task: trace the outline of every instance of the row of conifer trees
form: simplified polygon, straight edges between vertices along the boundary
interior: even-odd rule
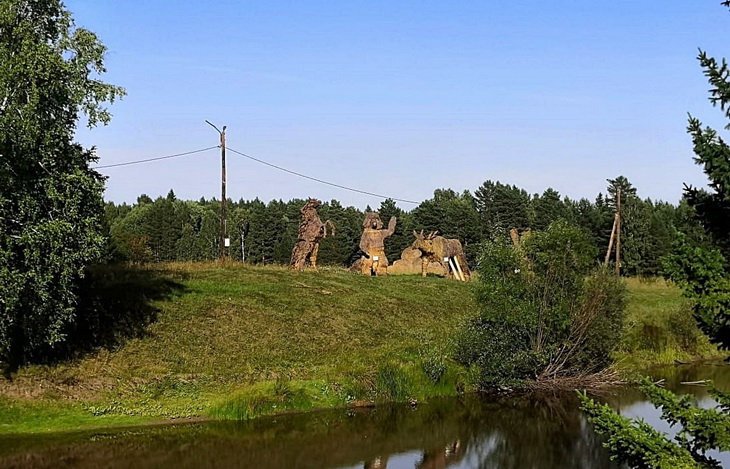
[[[676,205],[639,198],[637,191],[625,177],[609,178],[606,194],[599,193],[593,201],[587,199],[573,200],[550,188],[539,194],[531,194],[516,186],[487,180],[474,192],[437,189],[432,197],[409,211],[402,209],[391,199],[384,200],[379,205],[365,210],[377,210],[385,224],[392,215],[398,218],[396,233],[386,242],[386,254],[391,262],[399,258],[401,252],[413,242],[413,230],[438,231],[442,236],[461,239],[471,264],[476,262],[480,243],[494,236],[503,236],[510,228],[544,230],[552,222],[563,219],[583,230],[593,242],[596,262],[604,258],[614,219],[616,189],[622,189],[622,268],[627,275],[655,275],[661,271],[661,258],[668,253],[675,233],[678,229],[688,233],[702,232],[695,225],[690,208],[683,201]],[[116,260],[137,263],[151,262],[212,260],[220,257],[220,204],[218,200],[182,201],[171,190],[167,196],[154,199],[142,194],[134,205],[106,203],[106,219],[110,235],[110,256]],[[288,263],[292,247],[296,241],[300,210],[305,199],[261,201],[251,200],[228,201],[228,233],[230,240],[229,259],[259,264]],[[365,212],[352,206],[346,207],[335,199],[320,206],[319,213],[322,220],[332,219],[338,233],[321,241],[319,260],[321,265],[350,266],[360,255],[358,246]]]

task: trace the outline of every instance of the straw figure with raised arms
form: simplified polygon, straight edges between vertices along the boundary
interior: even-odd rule
[[[319,217],[316,209],[322,204],[319,200],[309,198],[300,211],[300,221],[297,241],[293,248],[290,263],[290,269],[302,271],[308,259],[313,269],[317,271],[317,258],[320,240],[328,235],[327,228],[329,225],[332,237],[335,235],[335,227],[330,219],[323,223]]]
[[[377,212],[367,212],[363,225],[363,231],[359,246],[364,254],[354,265],[353,269],[361,272],[366,275],[386,275],[389,263],[385,253],[384,241],[394,234],[397,220],[396,217],[391,217],[387,228],[383,229],[383,224]]]

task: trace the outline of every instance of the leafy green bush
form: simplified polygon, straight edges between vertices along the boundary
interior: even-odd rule
[[[583,372],[597,372],[607,367],[612,363],[611,352],[620,342],[622,334],[622,325],[625,317],[626,295],[626,287],[622,280],[611,271],[603,268],[597,268],[586,279],[581,300],[581,305],[572,318],[572,328],[581,327],[585,328],[583,343],[578,344],[573,357],[567,362],[570,367]]]
[[[459,345],[455,358],[461,364],[469,366],[478,387],[482,389],[489,389],[518,386],[528,379],[535,377],[535,371],[546,365],[546,359],[545,354],[539,353],[524,345],[531,340],[525,328],[513,323],[483,318],[476,318],[468,323],[459,336]]]
[[[517,248],[502,238],[484,244],[479,264],[479,282],[476,293],[480,308],[478,316],[470,320],[458,335],[455,357],[458,362],[470,368],[480,388],[485,389],[516,386],[530,379],[542,379],[591,373],[602,369],[610,363],[610,353],[618,342],[624,315],[625,289],[621,281],[606,270],[593,268],[594,249],[581,230],[564,222],[555,222],[544,232],[534,232]]]
[[[680,349],[693,354],[697,352],[698,346],[702,337],[702,333],[698,328],[697,324],[687,306],[675,309],[669,316],[667,326],[670,335]]]

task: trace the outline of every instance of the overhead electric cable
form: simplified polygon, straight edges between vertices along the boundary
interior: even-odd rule
[[[395,201],[418,205],[421,203],[419,202],[397,198],[357,189],[334,183],[313,177],[287,169],[262,160],[238,151],[227,146],[228,150],[239,155],[265,165],[293,175],[331,186],[350,191],[385,199],[389,198]]]
[[[220,145],[214,146],[202,149],[186,152],[170,155],[146,159],[114,164],[95,166],[91,169],[100,169],[123,166],[131,165],[166,159],[174,158],[208,151],[220,147]]]

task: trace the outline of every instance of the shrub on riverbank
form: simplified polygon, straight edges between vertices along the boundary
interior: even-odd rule
[[[602,370],[610,364],[611,353],[619,341],[624,317],[625,287],[621,280],[604,269],[592,269],[594,252],[586,237],[579,229],[558,221],[550,226],[547,231],[534,233],[517,248],[502,239],[485,244],[480,261],[480,276],[477,292],[479,314],[468,322],[457,340],[456,360],[470,369],[479,388],[487,390],[521,385],[532,379],[542,380],[591,374]]]

